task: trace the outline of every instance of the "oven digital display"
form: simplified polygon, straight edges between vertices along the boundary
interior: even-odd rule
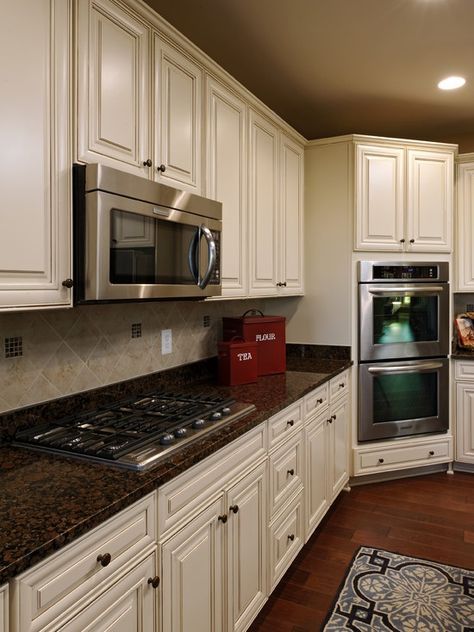
[[[395,280],[399,279],[422,280],[437,280],[439,277],[438,266],[434,265],[421,265],[417,266],[409,265],[402,265],[398,266],[390,265],[375,265],[373,268],[373,280]]]

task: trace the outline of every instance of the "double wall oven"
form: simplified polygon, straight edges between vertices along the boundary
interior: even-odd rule
[[[448,263],[404,263],[363,261],[359,263],[359,416],[358,434],[359,442],[446,431],[449,424],[449,366],[447,357],[449,349],[449,276]]]

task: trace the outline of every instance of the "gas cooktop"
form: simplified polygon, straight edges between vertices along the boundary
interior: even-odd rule
[[[98,462],[114,463],[123,467],[135,470],[148,470],[177,450],[213,431],[252,412],[256,407],[252,404],[239,403],[232,399],[205,393],[194,394],[154,391],[141,397],[126,399],[114,405],[52,421],[45,422],[16,434],[14,444],[25,446],[49,452],[72,455]]]

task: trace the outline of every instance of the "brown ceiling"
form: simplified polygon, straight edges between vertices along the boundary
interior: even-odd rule
[[[459,142],[463,151],[474,151],[474,0],[147,0],[148,4],[216,61],[283,118],[309,139],[349,133],[356,133]],[[449,74],[465,75],[468,83],[460,90],[449,92],[438,91],[436,83]]]

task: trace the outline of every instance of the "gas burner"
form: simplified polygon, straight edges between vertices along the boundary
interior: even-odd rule
[[[133,397],[108,407],[41,424],[17,433],[15,440],[15,445],[23,445],[45,451],[77,456],[101,462],[112,462],[130,469],[141,470],[149,469],[172,453],[199,438],[252,412],[256,407],[251,404],[242,404],[221,396],[207,393],[190,394],[154,391],[139,397]]]

